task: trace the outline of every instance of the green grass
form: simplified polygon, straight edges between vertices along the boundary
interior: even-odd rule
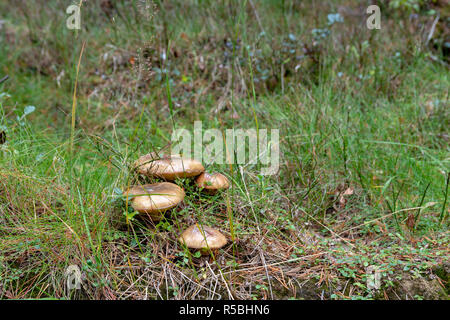
[[[5,131],[7,139],[0,147],[0,298],[148,299],[261,299],[265,298],[328,299],[427,299],[448,298],[448,274],[442,271],[448,262],[448,186],[449,164],[448,129],[450,125],[448,56],[436,45],[443,36],[439,25],[430,44],[424,43],[434,17],[428,10],[445,11],[437,5],[423,5],[415,20],[405,11],[383,6],[382,30],[365,29],[365,8],[356,1],[311,2],[283,1],[219,1],[172,1],[168,4],[154,3],[155,11],[141,11],[146,1],[114,1],[111,10],[94,1],[82,5],[82,30],[72,31],[65,28],[65,6],[54,1],[37,1],[32,5],[11,5],[12,1],[0,4],[5,22],[0,30],[0,78],[7,74],[11,78],[0,85],[0,131]],[[225,173],[234,183],[229,191],[212,196],[201,194],[190,180],[176,181],[187,191],[185,201],[155,226],[132,215],[118,194],[132,184],[147,181],[129,169],[137,157],[168,145],[173,128],[192,128],[195,120],[203,120],[203,128],[280,128],[280,170],[276,176],[260,176],[258,166],[216,165],[207,168]],[[194,222],[217,227],[232,240],[216,257],[200,257],[182,247],[176,240],[183,230]],[[67,290],[65,269],[75,263],[85,274],[81,290]],[[382,271],[382,287],[375,291],[367,288],[366,268],[373,264]],[[328,25],[327,14],[340,12],[345,21]],[[33,113],[23,116],[26,105],[37,107]],[[329,31],[329,36],[320,37],[318,29]],[[407,286],[424,280],[428,285]],[[77,81],[76,104],[72,102]],[[87,44],[80,59],[83,42]],[[406,287],[418,287],[413,293]]]

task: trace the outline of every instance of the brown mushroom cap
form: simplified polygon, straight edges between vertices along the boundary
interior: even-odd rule
[[[215,229],[207,226],[201,226],[199,228],[198,224],[194,224],[185,230],[182,234],[179,239],[180,242],[185,244],[188,248],[197,249],[202,249],[204,250],[208,248],[212,250],[221,248],[227,243],[227,239],[222,233]]]
[[[214,173],[210,174],[211,173],[204,172],[196,179],[196,183],[198,187],[202,188],[208,190],[206,191],[214,192],[220,189],[225,189],[229,188],[230,184],[228,178],[222,174],[218,173]]]
[[[124,196],[132,196],[131,204],[132,208],[140,213],[149,214],[153,220],[157,221],[161,219],[163,212],[176,206],[184,199],[185,194],[184,190],[174,183],[162,182],[163,183],[150,184],[135,186],[124,192]]]
[[[162,178],[169,181],[173,181],[177,178],[185,178],[198,176],[200,174],[205,170],[202,164],[198,161],[194,159],[184,158],[176,154],[168,156],[163,154],[159,156],[155,153],[150,153],[139,158],[135,163],[137,170],[140,174]]]

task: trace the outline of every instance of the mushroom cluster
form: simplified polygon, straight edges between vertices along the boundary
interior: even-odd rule
[[[208,173],[200,162],[194,159],[189,159],[177,154],[165,155],[153,152],[139,158],[134,164],[134,168],[140,174],[152,178],[157,178],[165,180],[165,182],[132,186],[123,193],[130,202],[132,208],[140,214],[145,215],[155,222],[159,221],[163,218],[166,211],[175,207],[182,202],[185,196],[185,190],[172,182],[179,178],[195,178],[195,183],[200,190],[209,194],[215,194],[217,191],[229,188],[230,183],[225,175],[218,173]],[[203,255],[216,251],[227,243],[226,237],[219,231],[211,227],[194,224],[185,230],[180,237],[179,241],[188,248],[199,250]]]

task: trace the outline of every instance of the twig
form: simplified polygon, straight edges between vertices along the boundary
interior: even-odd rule
[[[9,76],[7,75],[5,76],[4,77],[0,79],[0,84],[4,82],[9,79]]]
[[[445,216],[446,216],[446,207],[448,195],[448,191],[450,182],[450,171],[447,175],[446,190],[445,189],[444,196],[445,196],[443,205],[441,213],[439,219],[439,224],[441,225],[443,221]]]
[[[239,170],[241,175],[245,190],[247,197],[249,201],[252,212],[254,216],[258,232],[258,235],[261,236],[261,231],[259,225],[259,221],[256,214],[254,209],[252,200],[250,197],[249,191],[248,191],[244,176],[243,171],[243,167],[241,166],[239,166]]]
[[[271,282],[270,277],[268,272],[267,267],[266,261],[263,253],[261,249],[262,248],[258,248],[258,250],[260,254],[261,261],[263,264],[265,271],[269,286],[269,288],[272,301],[273,299],[273,295]]]
[[[218,270],[222,280],[223,281],[229,295],[230,300],[235,300],[235,299],[224,277],[222,272],[219,267],[219,269]],[[217,277],[210,266],[210,265],[206,260],[206,263],[208,267],[214,276],[214,277],[218,278]]]
[[[199,287],[206,290],[207,291],[211,292],[213,295],[217,295],[220,300],[221,296],[221,295],[211,290],[192,280],[180,271],[181,270],[175,269],[177,271],[181,274],[181,276],[185,278],[190,282]]]
[[[71,125],[70,146],[70,152],[71,158],[73,155],[73,145],[74,143],[75,125],[76,108],[77,104],[77,86],[78,82],[79,72],[81,61],[85,47],[87,41],[83,41],[82,47],[80,53],[76,70],[76,74],[74,88],[73,92],[72,107],[72,116]],[[80,6],[81,8],[82,1],[80,1]]]
[[[439,14],[438,15],[435,19],[433,23],[429,33],[427,39],[425,43],[426,46],[432,38],[436,27],[437,23],[438,22],[440,17]]]
[[[252,0],[249,1],[249,2],[254,12],[254,14],[256,18],[258,24],[260,28],[262,33],[265,35],[265,31],[263,27],[257,11],[254,5]]]
[[[407,211],[420,210],[436,205],[436,203],[435,202],[432,202],[425,204],[425,206],[407,208],[395,211],[391,213],[381,216],[381,217],[370,220],[363,223],[354,227],[347,229],[339,233],[339,235],[345,233],[346,233],[352,230],[357,229],[365,225],[367,225],[373,223],[374,221],[381,220],[390,216],[394,215],[398,213]]]
[[[327,252],[323,251],[325,252],[321,252],[314,254],[308,255],[296,258],[286,260],[273,263],[269,264],[266,264],[267,267],[271,267],[283,264],[295,262],[302,260],[306,260],[306,259],[326,254]],[[256,269],[260,268],[264,268],[264,266],[253,266],[255,267],[250,267],[241,269],[237,269],[232,271],[225,272],[224,274],[229,274],[247,271]],[[338,250],[336,250],[331,250],[331,252],[334,252]]]

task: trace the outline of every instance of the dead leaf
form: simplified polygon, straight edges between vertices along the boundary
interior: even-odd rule
[[[429,100],[431,101],[426,102],[425,107],[427,116],[429,116],[433,113],[434,109],[434,105],[433,101]]]
[[[350,187],[349,186],[339,197],[339,205],[341,208],[345,207],[346,203],[347,203],[347,199],[344,197],[347,196],[352,195],[354,193],[354,189],[353,189]]]
[[[197,62],[198,66],[201,71],[204,71],[205,67],[204,57],[203,56],[199,56],[197,60]]]
[[[185,41],[189,41],[189,39],[186,33],[182,32],[180,35],[181,38]]]
[[[414,228],[415,224],[415,218],[413,213],[409,213],[409,214],[407,218],[406,223],[407,227],[411,230]]]
[[[348,195],[352,195],[354,193],[354,189],[353,189],[350,187],[346,189],[343,194],[344,196]]]

